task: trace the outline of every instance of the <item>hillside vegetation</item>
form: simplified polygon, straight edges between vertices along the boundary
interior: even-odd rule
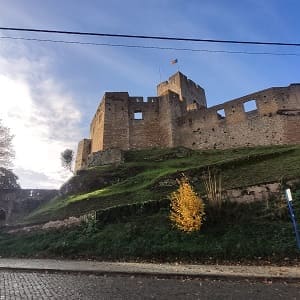
[[[299,265],[300,261],[300,252],[296,246],[294,233],[288,216],[287,208],[281,216],[275,208],[276,200],[267,208],[264,202],[250,203],[246,204],[228,203],[222,207],[221,211],[217,211],[207,205],[205,209],[207,216],[200,231],[185,233],[175,228],[169,220],[169,207],[155,207],[144,209],[138,205],[108,209],[99,223],[91,219],[80,226],[71,228],[13,234],[0,233],[0,256],[4,257],[77,258],[91,258],[103,260],[141,260],[167,262],[218,263],[250,263],[255,265],[268,263]],[[300,214],[300,207],[296,208],[296,216]],[[135,211],[129,210],[132,206],[136,207]]]
[[[279,181],[285,181],[292,178],[300,177],[300,146],[275,146],[221,150],[194,151],[186,148],[141,150],[142,151],[126,151],[125,156],[125,161],[122,165],[97,167],[82,171],[68,182],[69,189],[62,189],[62,195],[54,199],[34,212],[22,222],[27,223],[37,223],[74,216],[78,216],[94,210],[107,210],[115,207],[150,201],[165,201],[167,195],[177,187],[175,179],[180,177],[183,172],[190,178],[198,193],[203,194],[204,190],[201,179],[202,174],[209,168],[214,169],[222,174],[223,189],[242,187],[268,182]]]

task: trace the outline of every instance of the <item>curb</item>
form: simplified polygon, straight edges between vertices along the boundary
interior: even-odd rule
[[[270,276],[254,274],[253,275],[247,274],[233,274],[224,272],[224,274],[210,273],[205,272],[201,273],[194,274],[181,272],[171,273],[157,272],[129,271],[103,270],[73,269],[49,268],[38,268],[18,267],[0,266],[0,271],[17,272],[34,272],[54,274],[56,273],[69,274],[80,274],[100,276],[127,276],[148,277],[152,277],[166,279],[201,279],[224,280],[229,280],[236,281],[240,280],[257,281],[275,281],[296,282],[300,282],[300,276],[282,276],[270,275]]]

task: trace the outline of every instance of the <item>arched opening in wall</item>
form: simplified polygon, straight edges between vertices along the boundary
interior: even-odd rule
[[[143,120],[143,112],[141,111],[135,111],[134,114],[134,120]]]
[[[0,224],[6,220],[6,213],[4,209],[0,208]]]
[[[217,112],[217,116],[219,120],[225,119],[226,118],[225,111],[224,109],[219,109]]]
[[[252,99],[253,100],[249,100],[243,103],[244,110],[246,113],[251,112],[253,112],[257,110],[257,107],[256,100]]]

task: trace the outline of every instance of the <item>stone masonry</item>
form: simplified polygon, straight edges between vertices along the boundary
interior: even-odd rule
[[[30,189],[14,189],[12,190],[0,190],[0,227],[7,224],[11,225],[16,223],[25,216],[30,213],[41,205],[46,203],[59,194],[57,190]]]
[[[90,138],[82,140],[78,147],[75,169],[79,170],[90,166],[89,162],[95,162],[94,155],[98,152],[105,153],[97,156],[106,157],[105,151],[117,150],[141,149],[157,147],[174,147],[181,146],[193,149],[222,149],[236,147],[244,147],[261,145],[292,144],[300,143],[300,84],[292,84],[286,87],[275,87],[264,90],[208,108],[206,103],[205,90],[181,73],[177,72],[166,81],[161,83],[157,86],[157,97],[131,97],[127,92],[106,92],[95,114],[90,127]],[[105,164],[101,158],[98,164]]]

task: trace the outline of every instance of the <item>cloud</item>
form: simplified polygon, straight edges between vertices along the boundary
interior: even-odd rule
[[[56,172],[53,174],[51,174],[43,172],[37,172],[32,170],[20,168],[15,168],[14,172],[18,174],[18,177],[22,179],[22,187],[25,188],[32,188],[32,182],[36,183],[35,184],[34,188],[38,188],[51,189],[56,188],[61,185],[62,181],[66,181],[66,174],[63,173],[65,172]]]
[[[76,150],[76,145],[81,135],[81,131],[79,124],[81,117],[81,112],[75,103],[74,98],[64,87],[52,77],[48,67],[48,59],[31,60],[23,56],[14,59],[4,54],[0,52],[0,97],[1,105],[0,118],[3,119],[3,123],[10,128],[15,137],[13,141],[16,153],[15,164],[15,171],[20,179],[21,187],[34,188],[57,188],[71,175],[62,169],[60,162],[60,153],[66,148],[70,148]]]

